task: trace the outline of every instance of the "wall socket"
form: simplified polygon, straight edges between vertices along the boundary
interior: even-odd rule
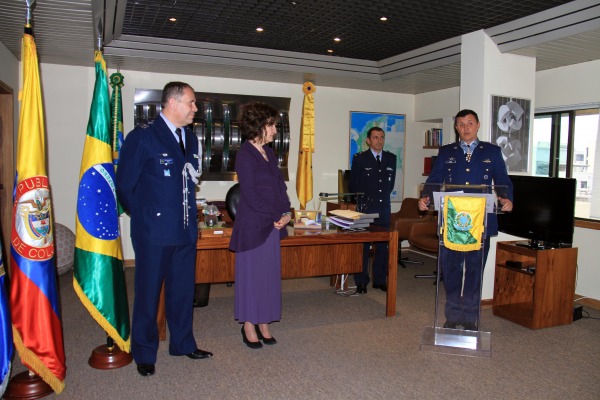
[[[579,306],[574,307],[573,312],[573,321],[576,321],[582,318],[583,305],[582,307],[581,305]]]

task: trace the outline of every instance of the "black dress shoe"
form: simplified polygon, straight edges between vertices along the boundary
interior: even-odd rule
[[[356,289],[356,293],[367,293],[367,287],[368,286],[364,285],[357,284]]]
[[[213,356],[213,353],[199,349],[197,349],[193,352],[185,355],[187,357],[194,360],[199,359],[204,359],[209,358]]]
[[[379,289],[385,292],[387,292],[387,285],[385,284],[373,284],[373,288],[375,289]]]
[[[477,331],[478,330],[477,325],[475,322],[466,322],[462,323],[464,330],[475,331]]]
[[[154,375],[155,371],[155,365],[153,364],[139,364],[138,363],[137,368],[138,373],[142,376],[149,376]]]
[[[456,329],[458,324],[457,322],[451,321],[446,321],[443,326],[443,328],[454,329]]]
[[[242,326],[241,330],[243,341],[249,348],[254,349],[258,349],[262,348],[262,344],[260,341],[256,342],[253,342],[249,341],[245,333],[244,326]]]
[[[276,339],[273,337],[269,338],[265,338],[262,334],[258,325],[255,325],[254,324],[258,339],[262,341],[264,344],[269,345],[273,345],[277,343]]]

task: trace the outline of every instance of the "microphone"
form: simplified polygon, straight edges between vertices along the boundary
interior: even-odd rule
[[[341,193],[327,193],[321,192],[320,194],[319,192],[319,197],[323,198],[327,197],[344,196],[360,196],[364,195],[364,192]]]

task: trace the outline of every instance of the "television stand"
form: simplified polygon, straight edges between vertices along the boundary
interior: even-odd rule
[[[533,240],[529,240],[525,241],[519,241],[515,242],[515,245],[528,248],[538,250],[547,248],[546,247],[543,241]]]
[[[572,323],[573,318],[573,310],[577,257],[577,248],[534,249],[522,246],[521,242],[511,241],[497,243],[494,284],[493,314],[532,329],[536,329]],[[519,265],[520,269],[513,266]]]

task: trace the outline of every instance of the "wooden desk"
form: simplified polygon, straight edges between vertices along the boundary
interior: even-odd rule
[[[313,232],[305,230],[298,230],[288,227],[289,237],[281,241],[282,273],[282,279],[324,276],[358,273],[362,271],[362,265],[363,243],[388,241],[389,246],[387,294],[386,305],[386,317],[395,316],[396,310],[398,235],[397,231],[373,226],[366,232],[346,232],[335,230]],[[229,242],[229,237],[201,237],[197,243],[197,253],[195,283],[215,283],[234,282],[235,253],[228,250]],[[164,312],[164,302],[161,295],[158,316],[159,335],[162,341],[166,338],[166,324]]]

